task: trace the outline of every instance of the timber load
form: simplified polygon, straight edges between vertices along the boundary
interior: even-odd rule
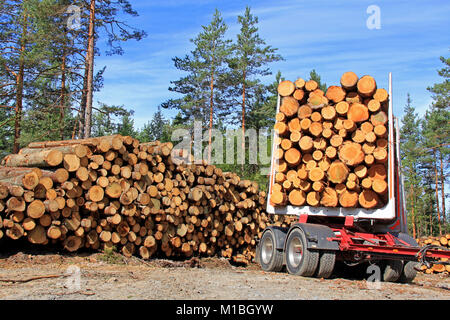
[[[0,169],[0,238],[5,237],[16,240],[25,239],[33,244],[46,245],[59,245],[71,253],[84,248],[99,250],[114,249],[128,257],[135,255],[145,259],[156,256],[172,257],[221,256],[238,263],[249,263],[255,256],[256,240],[269,223],[269,218],[265,211],[266,193],[259,190],[257,183],[242,179],[234,173],[224,172],[215,166],[204,163],[188,164],[175,156],[172,143],[142,143],[131,137],[116,135],[112,136],[80,140],[37,142],[31,143],[17,154],[9,155],[3,159]]]
[[[437,248],[446,249],[450,249],[450,234],[445,234],[445,235],[433,237],[434,236],[422,237],[417,240],[420,247],[428,246],[432,246]],[[448,264],[431,264],[430,266],[422,265],[421,267],[421,271],[426,274],[442,273],[445,274],[450,275],[450,261],[445,258],[441,258],[440,261]]]
[[[378,87],[374,78],[367,75],[360,78],[353,72],[346,72],[342,77],[339,85],[330,86],[324,91],[320,89],[317,82],[313,80],[298,79],[294,82],[287,80],[279,83],[278,92],[281,97],[281,104],[276,119],[275,130],[277,134],[275,154],[275,175],[270,198],[273,205],[280,207],[288,205],[297,206],[332,207],[376,209],[384,206],[387,202],[388,192],[387,169],[389,147],[388,138],[388,118],[389,96],[386,90]]]

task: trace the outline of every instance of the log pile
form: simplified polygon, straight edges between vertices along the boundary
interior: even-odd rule
[[[450,233],[442,236],[436,237],[423,237],[417,240],[419,246],[424,247],[422,246],[432,245],[450,249]],[[450,274],[450,265],[434,264],[429,268],[424,265],[420,267],[422,271],[427,274],[439,273]],[[450,262],[443,258],[440,260],[444,262]]]
[[[388,117],[389,95],[385,89],[378,88],[375,79],[370,76],[358,77],[354,72],[347,72],[342,76],[340,86],[330,86],[325,92],[320,89],[316,81],[299,79],[294,82],[287,80],[280,83],[278,89],[281,99],[280,111],[276,116],[275,130],[279,137],[275,141],[277,148],[274,156],[278,162],[275,168],[275,179],[271,193],[271,201],[274,206],[294,205],[292,206],[343,207],[347,208],[356,207],[368,209],[383,207],[387,203]]]
[[[223,172],[219,168],[205,163],[188,165],[172,156],[172,143],[140,143],[134,138],[117,135],[90,139],[32,143],[15,155],[9,155],[4,159],[0,168],[0,238],[7,237],[16,240],[25,239],[34,244],[49,244],[62,245],[69,253],[84,248],[102,250],[114,248],[126,256],[137,255],[144,259],[160,255],[167,257],[211,256],[216,255],[228,258],[240,263],[247,263],[254,258],[256,241],[269,222],[265,209],[266,193],[259,191],[257,183],[241,179],[236,174]]]

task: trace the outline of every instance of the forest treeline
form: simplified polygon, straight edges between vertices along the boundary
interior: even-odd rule
[[[168,89],[175,97],[160,104],[150,121],[141,128],[135,128],[132,106],[109,105],[95,100],[95,92],[101,91],[106,67],[94,64],[100,54],[119,55],[123,53],[122,44],[127,41],[139,41],[146,36],[146,31],[132,26],[134,17],[138,16],[129,1],[83,0],[8,0],[0,0],[0,157],[13,153],[33,141],[60,140],[115,134],[130,135],[144,142],[153,140],[170,141],[174,130],[182,128],[192,131],[194,121],[201,121],[207,138],[204,144],[208,159],[214,154],[210,147],[215,129],[221,132],[231,128],[244,133],[250,129],[270,131],[274,124],[277,99],[277,86],[282,77],[281,73],[272,74],[270,64],[284,59],[277,50],[261,38],[258,29],[258,19],[248,7],[235,19],[240,29],[234,38],[228,38],[228,27],[218,9],[213,14],[210,23],[201,27],[200,31],[191,41],[193,49],[184,56],[172,58],[174,66],[183,76],[172,81]],[[449,231],[446,198],[449,152],[449,59],[441,57],[443,68],[437,71],[443,80],[428,87],[433,101],[423,117],[418,117],[409,94],[402,120],[401,152],[410,229],[417,236]],[[261,174],[260,164],[221,164],[223,169],[238,172],[243,176],[258,181],[263,189],[267,186],[268,177]],[[316,70],[311,70],[309,78],[317,81],[325,92],[326,87]],[[163,116],[165,109],[175,110],[176,117],[169,119]],[[248,141],[238,146],[248,156]],[[273,81],[262,81],[272,76]]]

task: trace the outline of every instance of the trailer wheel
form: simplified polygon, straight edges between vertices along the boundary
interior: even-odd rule
[[[286,244],[286,248],[285,252],[286,258],[286,267],[289,273],[292,274],[302,276],[309,277],[313,276],[317,268],[319,260],[319,251],[312,251],[307,248],[307,240],[302,230],[295,228],[290,233],[287,239]]]
[[[336,258],[336,255],[334,251],[322,251],[320,254],[319,262],[319,266],[316,275],[317,278],[323,278],[325,279],[330,278],[334,270]]]
[[[418,263],[413,261],[409,261],[405,263],[404,264],[403,269],[401,275],[399,279],[399,282],[404,283],[411,283],[415,278],[417,274],[417,270],[414,268],[416,267]]]
[[[385,266],[383,274],[383,281],[388,282],[396,282],[400,277],[402,273],[403,269],[403,262],[399,260],[385,260]]]
[[[272,231],[266,231],[263,235],[259,244],[258,257],[259,263],[264,271],[271,272],[273,271],[278,272],[282,270],[283,266],[283,253],[279,251],[276,247],[275,243],[274,235]]]

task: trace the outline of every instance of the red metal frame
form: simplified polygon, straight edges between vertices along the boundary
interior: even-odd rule
[[[399,259],[401,257],[417,261],[418,257],[417,256],[421,249],[420,247],[416,247],[411,245],[389,233],[384,233],[376,234],[365,232],[354,231],[354,221],[353,217],[346,217],[345,220],[344,225],[329,225],[336,235],[335,237],[326,239],[330,241],[337,241],[339,244],[340,251],[345,252],[363,253],[370,256],[377,255],[389,256],[395,259]],[[437,259],[442,258],[446,258],[450,259],[450,250],[427,249],[425,253],[427,258]],[[301,215],[299,221],[301,223],[305,223],[308,219],[308,215]]]

